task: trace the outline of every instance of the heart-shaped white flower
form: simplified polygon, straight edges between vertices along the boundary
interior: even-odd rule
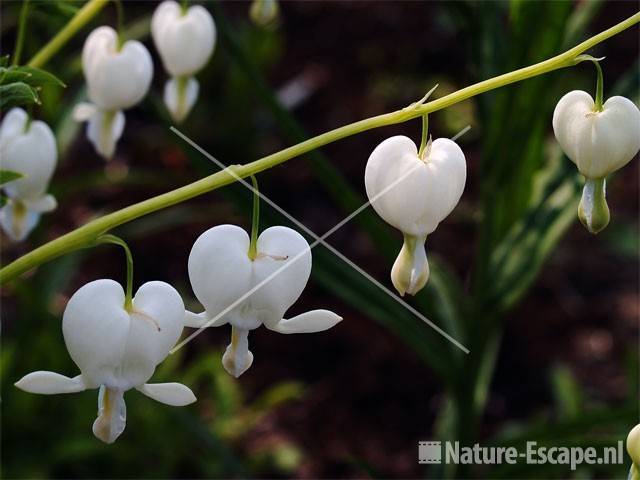
[[[298,298],[306,286],[311,272],[312,260],[309,244],[300,234],[290,228],[279,226],[268,228],[258,237],[256,258],[252,261],[248,255],[250,238],[242,228],[232,225],[220,225],[207,230],[196,240],[189,256],[188,267],[191,284],[196,296],[205,308],[205,312],[198,315],[187,313],[186,327],[218,326],[228,323],[233,327],[232,340],[223,357],[223,365],[228,372],[237,377],[249,368],[254,358],[248,348],[248,332],[263,324],[269,329],[282,333],[309,333],[323,331],[336,325],[342,318],[329,310],[313,310],[289,319],[284,319],[284,314]]]
[[[584,176],[591,179],[599,179],[623,167],[640,151],[640,111],[636,105],[625,97],[615,96],[604,102],[602,111],[596,111],[594,100],[586,91],[572,91],[563,96],[555,108],[553,118],[553,127],[556,138],[566,155],[573,161]]]
[[[179,383],[147,384],[157,365],[164,360],[182,332],[185,311],[183,302],[177,291],[167,283],[155,281],[146,283],[139,288],[133,300],[133,307],[129,312],[125,308],[125,294],[120,284],[112,280],[100,279],[89,283],[80,288],[69,300],[63,316],[63,334],[69,354],[81,371],[80,375],[71,378],[52,372],[40,371],[29,374],[16,383],[17,387],[28,392],[45,394],[71,393],[100,387],[99,402],[99,415],[93,426],[93,433],[104,442],[111,443],[123,432],[126,421],[126,409],[123,397],[125,391],[134,388],[157,401],[176,406],[182,406],[195,402],[195,397],[189,388]]]
[[[393,266],[391,276],[393,284],[401,295],[408,293],[413,295],[423,288],[428,279],[429,269],[424,245],[426,238],[456,206],[464,189],[466,178],[466,162],[463,152],[455,142],[442,138],[429,143],[422,159],[418,154],[418,149],[412,140],[404,136],[396,136],[385,140],[376,147],[370,156],[365,169],[365,186],[368,197],[375,211],[388,223],[404,233],[404,245]]]
[[[141,42],[133,40],[126,41],[119,49],[118,33],[110,27],[102,26],[93,31],[85,42],[82,54],[82,63],[88,89],[88,96],[93,104],[81,103],[74,111],[74,118],[78,121],[88,121],[87,134],[97,151],[107,159],[111,157],[115,149],[115,145],[123,132],[125,120],[121,110],[130,108],[141,101],[148,91],[153,75],[153,63],[148,51]]]
[[[208,61],[214,49],[216,41],[216,28],[212,17],[204,7],[197,5],[184,10],[178,3],[172,0],[168,0],[161,3],[153,14],[151,25],[152,36],[165,68],[173,78],[167,81],[164,92],[164,101],[173,117],[177,121],[182,121],[187,115],[197,99],[199,88],[198,82],[192,77],[203,68]]]
[[[0,127],[0,169],[13,171],[22,174],[22,178],[9,182],[2,187],[9,199],[6,205],[0,209],[0,224],[11,239],[18,241],[23,240],[36,225],[41,214],[55,209],[57,205],[54,196],[45,193],[57,163],[57,148],[54,135],[46,123],[36,120],[30,122],[28,114],[20,108],[14,108],[7,113]]]

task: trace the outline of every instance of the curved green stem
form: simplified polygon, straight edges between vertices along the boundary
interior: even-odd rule
[[[603,111],[603,74],[602,69],[598,60],[593,61],[593,62],[597,70],[597,80],[595,102],[595,109],[599,112]]]
[[[133,308],[133,260],[131,252],[126,242],[117,236],[110,234],[106,234],[98,237],[93,245],[108,244],[113,244],[121,246],[125,252],[127,267],[125,302],[124,306],[127,311],[131,311]]]
[[[245,178],[275,166],[332,142],[372,129],[404,122],[447,107],[490,90],[576,64],[576,57],[582,53],[612,36],[640,22],[640,12],[614,26],[592,37],[566,52],[539,63],[477,83],[425,104],[418,103],[397,111],[365,119],[327,132],[250,163],[231,167],[235,176],[230,173],[229,169],[219,172],[177,189],[149,199],[96,219],[79,228],[39,247],[14,261],[0,270],[0,283],[3,283],[41,264],[75,249],[88,245],[98,237],[113,228],[139,217],[184,201],[234,182],[236,177]]]
[[[29,9],[29,0],[23,0],[22,8],[20,10],[18,26],[17,36],[12,63],[14,66],[19,65],[20,60],[24,45],[24,41],[26,29],[26,23],[28,15]]]
[[[252,225],[249,250],[248,254],[250,259],[253,260],[257,257],[257,242],[259,227],[259,211],[260,199],[257,181],[256,177],[253,175],[251,175],[251,179],[253,187],[253,202]]]
[[[90,0],[82,7],[59,33],[52,39],[29,61],[28,66],[39,68],[48,62],[52,56],[56,54],[77,32],[99,13],[102,8],[106,5],[109,0]]]
[[[427,144],[428,128],[428,114],[424,114],[422,117],[422,126],[421,141],[418,153],[419,158],[423,158]]]
[[[118,38],[117,47],[117,51],[120,51],[125,42],[124,31],[124,15],[123,8],[121,0],[113,0],[116,8],[117,24],[117,29]]]

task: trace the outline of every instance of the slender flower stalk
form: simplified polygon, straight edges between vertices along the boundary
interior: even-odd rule
[[[417,103],[397,111],[365,119],[327,132],[250,163],[232,167],[234,174],[225,171],[219,172],[177,189],[130,206],[97,219],[30,252],[11,263],[0,270],[0,283],[6,282],[31,269],[71,251],[82,248],[95,241],[97,237],[118,226],[145,215],[182,202],[234,182],[236,177],[244,178],[268,169],[330,143],[372,129],[402,123],[445,108],[483,93],[492,90],[556,70],[572,66],[581,61],[578,56],[598,44],[640,22],[640,12],[556,56],[535,64],[482,81],[427,103]]]
[[[58,34],[51,40],[29,61],[28,66],[38,68],[40,68],[48,62],[78,31],[88,23],[105,7],[109,0],[90,0],[84,5]]]

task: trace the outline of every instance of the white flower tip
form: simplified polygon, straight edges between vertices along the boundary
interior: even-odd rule
[[[405,234],[405,240],[402,248],[391,270],[391,279],[394,286],[400,295],[403,296],[407,293],[413,295],[419,292],[426,284],[428,280],[430,272],[425,250],[424,243],[427,237],[416,237]]]
[[[290,319],[283,319],[274,325],[267,327],[276,332],[285,334],[302,333],[314,333],[323,331],[331,328],[344,319],[330,310],[319,309],[307,312]]]
[[[251,351],[247,350],[244,352],[240,352],[233,348],[233,346],[229,345],[223,354],[222,361],[223,366],[227,372],[236,378],[238,378],[251,367],[254,357]]]
[[[26,392],[40,394],[52,394],[73,393],[85,390],[85,386],[80,375],[73,378],[67,377],[54,372],[44,371],[36,371],[25,376],[14,384],[18,388]]]
[[[185,406],[193,403],[197,400],[190,388],[182,384],[173,382],[174,383],[146,384],[137,388],[143,394],[159,402],[173,406]]]
[[[628,453],[632,460],[635,465],[640,466],[640,424],[638,424],[630,431],[627,438],[626,445]]]

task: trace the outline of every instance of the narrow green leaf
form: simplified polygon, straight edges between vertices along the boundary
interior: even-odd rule
[[[17,82],[23,82],[33,87],[40,87],[50,85],[61,87],[67,87],[61,80],[51,73],[45,70],[27,66],[13,66],[8,68],[2,67],[0,74],[2,74],[2,85]]]
[[[11,181],[16,180],[23,177],[23,174],[14,171],[6,170],[0,170],[0,185],[3,185]]]

